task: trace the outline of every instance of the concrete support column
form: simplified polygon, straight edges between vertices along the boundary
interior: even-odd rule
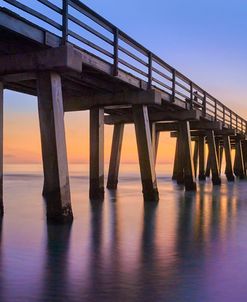
[[[110,189],[115,190],[117,189],[118,179],[119,170],[121,154],[122,145],[124,129],[124,124],[115,124],[114,127],[112,142],[111,152],[109,170],[108,175],[107,188]]]
[[[227,178],[228,181],[234,181],[233,168],[232,163],[231,148],[230,139],[229,135],[223,135],[223,140],[225,155],[226,166],[225,170],[225,174]]]
[[[150,123],[151,135],[153,149],[154,159],[154,160],[156,164],[157,156],[159,142],[160,132],[156,131],[156,123]]]
[[[176,141],[175,153],[174,160],[173,169],[172,180],[177,180],[178,171],[179,157],[179,139],[177,136]]]
[[[205,170],[205,137],[203,136],[199,136],[198,142],[199,144],[199,180],[201,180],[201,181],[206,179]]]
[[[4,211],[3,200],[3,97],[4,87],[2,82],[0,82],[0,220],[3,215]]]
[[[244,163],[243,159],[242,144],[240,137],[236,136],[235,143],[235,152],[234,169],[234,174],[241,179],[244,179],[246,175],[245,174]]]
[[[135,127],[136,136],[138,152],[140,169],[142,182],[143,193],[145,201],[158,201],[159,197],[157,186],[153,149],[151,138],[150,124],[149,122],[148,111],[147,106],[141,105],[134,105],[133,108],[133,116]]]
[[[224,149],[222,145],[220,145],[219,148],[219,172],[221,176],[222,167],[223,155],[223,149]]]
[[[220,175],[219,170],[219,164],[218,159],[216,146],[215,139],[214,131],[212,130],[207,130],[207,136],[209,151],[209,157],[210,165],[212,173],[212,181],[214,185],[220,185],[221,183]]]
[[[44,188],[43,193],[47,202],[47,218],[49,221],[62,223],[72,221],[73,217],[71,205],[67,156],[65,135],[63,101],[62,94],[61,79],[58,73],[48,72],[38,74],[37,84],[38,90],[38,104],[41,140],[44,175]]]
[[[90,109],[90,177],[90,181],[89,196],[91,200],[104,200],[104,109],[99,107]]]
[[[174,168],[176,164],[177,171],[176,172],[176,176],[177,184],[182,185],[184,184],[184,165],[183,161],[184,157],[183,150],[183,140],[182,135],[179,130],[177,134],[177,148],[176,153],[177,151],[176,158],[175,156],[176,163],[174,163]]]
[[[183,165],[184,183],[186,191],[192,191],[196,190],[196,186],[195,179],[194,169],[192,157],[191,143],[190,126],[188,121],[183,121],[179,122],[179,148],[181,152],[181,156],[180,156],[182,161],[181,164]]]
[[[206,166],[205,175],[208,179],[210,176],[210,172],[211,168],[210,161],[209,146],[209,144],[207,144],[208,148],[208,152]]]
[[[247,165],[247,140],[242,140],[242,147],[243,157],[244,165],[245,173],[246,175]]]
[[[194,169],[195,179],[197,176],[198,160],[199,152],[199,145],[198,140],[195,141],[194,150],[193,159]]]

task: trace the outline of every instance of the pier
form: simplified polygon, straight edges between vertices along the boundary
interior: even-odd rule
[[[41,138],[44,179],[43,195],[47,201],[47,220],[55,222],[70,222],[73,218],[70,191],[64,121],[65,112],[86,110],[90,111],[90,181],[89,196],[92,201],[104,200],[104,125],[113,125],[114,129],[107,184],[107,189],[117,190],[119,168],[121,161],[121,150],[125,124],[133,124],[135,128],[143,196],[145,201],[158,201],[159,197],[155,167],[160,132],[168,132],[176,141],[176,147],[172,179],[189,191],[196,191],[197,179],[204,181],[210,176],[214,185],[221,185],[221,173],[224,172],[229,182],[246,177],[247,163],[247,155],[246,120],[241,117],[193,81],[78,0],[62,0],[58,6],[47,0],[36,0],[36,6],[31,8],[16,0],[0,1],[0,193],[0,212],[3,216],[3,91],[6,89],[37,96]],[[222,171],[222,161],[225,157],[225,171]],[[235,157],[231,158],[233,148]]]

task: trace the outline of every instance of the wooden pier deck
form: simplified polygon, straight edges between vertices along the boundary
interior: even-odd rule
[[[135,126],[144,201],[157,201],[159,197],[156,179],[155,164],[160,132],[167,131],[177,140],[175,153],[173,179],[184,185],[186,190],[196,190],[196,177],[204,181],[211,173],[213,185],[220,185],[222,155],[225,151],[226,167],[225,173],[229,181],[233,181],[235,177],[245,178],[247,166],[246,120],[241,117],[187,77],[140,44],[78,0],[65,0],[56,5],[46,0],[36,0],[36,4],[31,8],[16,0],[0,1],[0,145],[1,196],[0,211],[3,215],[2,187],[3,161],[3,90],[8,89],[33,95],[38,97],[38,103],[44,173],[44,186],[43,193],[47,200],[47,216],[49,220],[62,222],[71,221],[73,217],[71,204],[66,145],[64,127],[64,112],[84,110],[90,110],[90,199],[95,200],[104,200],[104,124],[114,125],[114,129],[107,187],[114,190],[117,188],[122,142],[124,135],[124,125],[132,122]],[[231,149],[235,149],[235,158],[233,163]],[[193,153],[191,141],[195,142]],[[206,160],[206,145],[208,149],[208,157]]]

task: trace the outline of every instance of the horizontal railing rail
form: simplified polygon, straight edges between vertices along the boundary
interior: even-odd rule
[[[164,92],[168,93],[171,97],[171,102],[178,100],[182,101],[188,109],[196,109],[201,110],[204,116],[211,116],[213,120],[222,122],[226,126],[231,127],[242,133],[247,133],[246,120],[241,117],[183,74],[171,66],[111,23],[88,7],[79,0],[32,0],[32,7],[28,6],[26,1],[8,0],[0,0],[0,5],[17,13],[23,17],[49,31],[61,37],[61,43],[64,44],[69,42],[88,51],[106,61],[112,64],[112,72],[115,77],[119,70],[124,70],[147,82],[149,88],[154,87]]]

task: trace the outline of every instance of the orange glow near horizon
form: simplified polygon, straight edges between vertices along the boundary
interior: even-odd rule
[[[32,97],[17,93],[11,93],[11,99],[8,94],[5,99],[4,118],[4,164],[34,164],[42,162],[40,138],[38,114],[36,99]],[[70,112],[65,114],[65,121],[67,150],[69,163],[89,163],[89,114],[87,110],[83,112]],[[124,163],[137,163],[138,159],[134,125],[125,125],[121,162]],[[175,139],[170,137],[169,133],[161,133],[160,137],[157,160],[157,164],[173,164],[175,149]],[[105,125],[105,163],[108,164],[110,156],[113,127]],[[21,107],[18,103],[18,109],[12,102],[13,96],[16,98],[15,101],[20,99]],[[27,110],[31,107],[31,110]]]
[[[25,113],[23,110],[11,110],[5,105],[4,120],[4,161],[6,164],[37,163],[41,163],[42,158],[41,153],[40,135],[39,128],[38,113],[37,108],[32,112]],[[89,159],[89,116],[88,112],[73,112],[65,114],[66,137],[68,157],[70,163],[88,163]],[[125,125],[124,136],[123,142],[121,162],[126,163],[138,163],[138,158],[134,127],[133,125]],[[160,141],[158,153],[158,162],[165,163],[169,163],[173,162],[175,143],[176,140],[169,138],[169,134],[162,133],[160,136]],[[113,127],[111,126],[105,126],[105,162],[108,163],[110,156]],[[30,105],[24,101],[23,107]],[[21,94],[16,94],[17,99]],[[6,98],[8,102],[12,101],[8,98]]]

